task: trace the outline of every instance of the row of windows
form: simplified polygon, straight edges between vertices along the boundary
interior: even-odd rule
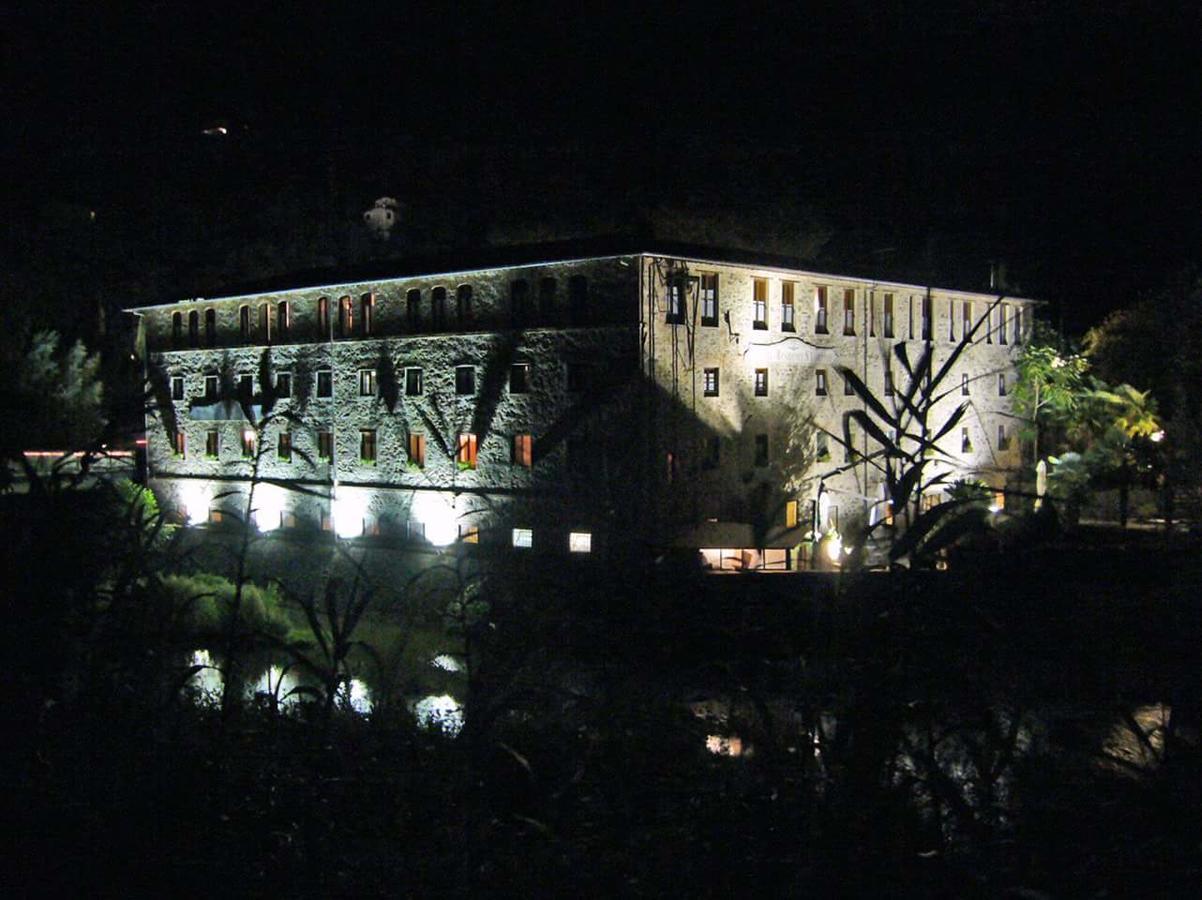
[[[332,316],[331,297],[319,297],[315,302],[317,333],[322,338],[368,337],[375,333],[376,294],[367,292],[357,300],[347,295],[337,299],[337,316]],[[510,281],[510,315],[512,327],[526,327],[535,323],[558,324],[562,318],[557,279],[543,278],[537,282],[537,299],[531,297],[531,283],[525,279]],[[270,343],[289,340],[292,332],[292,307],[289,300],[276,303],[242,304],[238,311],[239,338],[243,342]],[[415,288],[406,292],[404,309],[407,329],[417,332],[426,320],[438,331],[450,325],[450,300],[447,287],[435,287],[429,291],[428,313],[423,307],[423,291]],[[568,280],[567,325],[580,326],[589,324],[588,280],[579,274]],[[454,323],[460,330],[474,325],[472,285],[462,284],[456,288],[454,298]],[[201,313],[194,309],[187,316],[186,344],[193,349],[201,345]],[[217,346],[217,310],[211,307],[204,310],[204,346]],[[172,346],[178,348],[185,347],[185,321],[183,312],[177,310],[172,317]]]
[[[708,367],[703,369],[703,395],[709,397],[719,397],[721,380],[719,367]],[[755,368],[753,374],[753,385],[754,395],[758,397],[767,397],[769,392],[769,368]],[[815,374],[815,395],[820,396],[828,396],[828,378],[826,369],[816,369]],[[895,386],[892,370],[886,370],[884,374],[883,387],[885,396],[894,396]],[[1007,381],[1005,373],[997,373],[997,384],[998,396],[1007,396]],[[961,393],[967,397],[970,393],[970,377],[966,374],[962,374]],[[843,394],[849,396],[854,394],[851,379],[843,378]]]
[[[510,394],[525,394],[531,391],[531,363],[514,363],[509,366],[507,385]],[[569,392],[578,392],[587,389],[594,379],[593,368],[587,364],[568,364],[566,368],[566,387]],[[425,388],[424,371],[422,367],[403,367],[400,376],[400,385],[406,396],[422,396]],[[454,368],[455,393],[462,396],[474,395],[476,391],[476,365],[461,365]],[[357,371],[358,396],[373,397],[377,395],[379,387],[378,370],[365,368]],[[333,369],[318,369],[313,376],[318,399],[333,398]],[[293,383],[291,372],[276,373],[274,395],[278,399],[292,397]],[[250,373],[237,374],[234,386],[238,397],[248,399],[253,395],[254,376]],[[220,377],[216,374],[208,374],[204,377],[204,400],[214,400],[219,397]],[[184,400],[186,395],[185,376],[175,375],[170,378],[171,399],[178,401]]]
[[[973,301],[959,301],[962,318],[961,335],[971,341],[983,338],[986,343],[1007,344],[1010,337],[1016,345],[1021,342],[1024,328],[1022,306],[1003,303],[985,310],[981,323],[973,319]],[[719,318],[718,275],[702,273],[697,280],[701,326],[717,327]],[[933,299],[929,295],[918,299],[917,309],[919,330],[916,334],[914,297],[904,301],[908,313],[909,337],[929,340],[933,338]],[[689,321],[687,298],[691,282],[678,279],[669,282],[666,289],[667,308],[665,321],[669,324],[681,324]],[[782,280],[779,310],[779,327],[782,332],[796,332],[796,301],[799,283]],[[769,330],[768,279],[754,278],[752,300],[753,329]],[[819,285],[814,287],[814,333],[822,335],[829,334],[831,304],[827,285]],[[884,293],[880,300],[880,336],[886,338],[901,337],[896,324],[894,293]],[[856,289],[847,288],[842,291],[842,334],[850,336],[857,334]],[[869,336],[877,336],[877,295],[868,294],[867,325]],[[956,300],[947,300],[948,339],[956,342]]]

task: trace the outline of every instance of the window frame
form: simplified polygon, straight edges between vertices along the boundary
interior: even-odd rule
[[[767,278],[752,278],[753,292],[753,320],[752,324],[753,330],[767,330],[769,326],[767,313],[769,291]]]
[[[377,376],[376,370],[372,368],[361,368],[358,372],[358,393],[361,398],[372,398],[376,397],[378,393]]]
[[[762,367],[754,370],[753,390],[756,397],[768,397],[769,381],[768,368]]]
[[[716,397],[720,396],[720,367],[707,367],[703,369],[703,396],[710,397]]]
[[[332,368],[322,368],[315,371],[315,397],[318,399],[333,399],[333,372]],[[323,380],[325,383],[325,387],[323,391]]]
[[[408,366],[404,368],[404,386],[405,396],[412,397],[422,396],[424,392],[424,380],[422,367],[412,366]]]
[[[474,396],[476,392],[475,379],[475,366],[470,364],[461,364],[455,366],[455,390],[456,396]]]
[[[718,273],[701,273],[699,285],[700,301],[700,324],[704,327],[717,327],[719,318],[719,300]]]
[[[817,368],[815,371],[815,396],[825,397],[829,395],[829,385],[827,377],[827,370],[824,368]]]

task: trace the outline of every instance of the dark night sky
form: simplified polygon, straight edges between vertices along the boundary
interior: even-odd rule
[[[979,287],[991,258],[1003,258],[1026,293],[1063,300],[1071,324],[1085,324],[1202,254],[1201,27],[1197,4],[982,3],[971,5],[846,3],[835,14],[798,8],[761,17],[740,5],[713,13],[614,3],[602,14],[515,14],[507,3],[432,10],[393,5],[387,14],[332,12],[334,4],[131,4],[118,16],[101,4],[43,3],[5,13],[5,165],[13,185],[5,232],[19,266],[41,251],[26,235],[50,202],[96,207],[129,247],[160,247],[175,215],[194,221],[180,240],[198,242],[255,229],[250,212],[286,196],[324,196],[350,216],[384,193],[403,199],[413,226],[470,245],[482,223],[547,214],[584,221],[607,205],[618,219],[638,201],[758,211],[784,194],[820,209],[834,234],[818,263],[884,267],[966,287]],[[233,129],[227,138],[205,138],[201,128],[221,121]]]

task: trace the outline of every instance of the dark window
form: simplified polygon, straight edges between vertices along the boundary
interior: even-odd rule
[[[243,342],[249,341],[251,328],[250,323],[250,308],[247,304],[239,307],[239,321],[240,337]]]
[[[969,300],[962,303],[962,339],[965,341],[971,341],[972,325],[972,315],[973,317],[972,304]]]
[[[317,398],[331,398],[333,382],[332,375],[332,371],[328,369],[317,370]]]
[[[569,321],[572,326],[579,327],[588,324],[588,282],[586,277],[579,275],[571,277],[569,281]]]
[[[409,464],[423,469],[425,463],[426,447],[426,440],[424,434],[410,432],[408,442],[408,458]]]
[[[1023,311],[1021,306],[1016,306],[1014,311],[1013,322],[1013,342],[1016,346],[1022,342],[1023,332]]]
[[[271,318],[272,308],[270,304],[265,303],[260,304],[258,320],[259,335],[264,343],[270,343],[273,336],[273,331]]]
[[[205,344],[210,347],[215,347],[217,342],[217,333],[216,310],[212,308],[205,309],[204,319],[205,335]],[[195,346],[195,336],[193,335],[192,345]]]
[[[886,338],[894,338],[894,295],[890,293],[885,293],[883,301],[883,336]]]
[[[330,319],[329,298],[325,297],[320,297],[317,302],[317,317],[319,334],[322,339],[327,338],[330,334]]]
[[[855,335],[855,290],[849,288],[844,290],[844,297],[843,302],[844,314],[843,335]]]
[[[816,396],[826,396],[828,392],[827,377],[827,373],[825,369],[818,369],[815,371],[816,379]]]
[[[278,438],[277,452],[278,458],[283,461],[290,461],[292,454],[291,433],[287,431],[281,431]]]
[[[956,303],[954,299],[948,299],[948,339],[952,342],[956,341],[955,330],[955,307]]]
[[[184,399],[184,378],[181,376],[173,376],[171,379],[171,398],[176,401]]]
[[[769,459],[768,434],[757,434],[755,437],[755,467],[764,467],[768,465]]]
[[[703,274],[700,281],[701,305],[701,325],[710,327],[718,325],[718,274]]]
[[[764,330],[768,328],[767,315],[767,304],[768,284],[766,279],[755,278],[753,282],[753,328],[757,330]]]
[[[172,346],[177,348],[182,346],[183,338],[183,320],[182,313],[177,311],[172,316]]]
[[[408,327],[410,331],[417,331],[420,327],[420,311],[421,293],[420,289],[412,289],[407,292],[406,301],[406,316]]]
[[[343,296],[339,302],[339,312],[338,327],[339,337],[351,337],[353,332],[353,305],[352,298],[348,296]]]
[[[529,389],[529,380],[530,368],[529,364],[523,363],[517,363],[510,366],[509,391],[512,394],[526,393]]]
[[[815,333],[820,334],[828,334],[828,294],[826,286],[817,286],[815,289]]]
[[[361,310],[361,331],[364,336],[372,335],[373,327],[374,301],[374,295],[370,293],[361,296],[360,300]]]
[[[884,375],[884,394],[887,396],[893,396],[895,392],[892,370],[886,369]]]
[[[986,343],[991,345],[993,342],[993,313],[992,308],[987,308],[984,315],[984,320]]]
[[[999,307],[999,325],[998,329],[999,343],[1005,346],[1008,342],[1007,327],[1007,317],[1009,308],[1007,304],[1001,304]]]
[[[276,396],[280,398],[289,398],[292,392],[291,383],[291,373],[278,373],[276,377]]]
[[[720,463],[721,439],[716,435],[712,435],[707,440],[705,453],[702,460],[702,465],[704,469],[715,469],[719,467]]]
[[[317,447],[319,460],[329,462],[333,457],[333,434],[329,431],[318,431]]]
[[[669,324],[680,324],[685,322],[687,318],[686,295],[686,286],[683,279],[675,277],[666,284],[666,294],[667,306],[665,322]]]
[[[457,366],[455,372],[456,395],[472,395],[475,391],[475,367],[470,365]]]
[[[782,285],[781,314],[781,330],[787,332],[795,332],[795,282],[785,281]]]
[[[549,277],[543,277],[539,282],[538,308],[540,320],[543,324],[550,324],[556,321],[556,300],[557,284],[556,279]]]
[[[197,347],[199,343],[199,313],[196,311],[190,311],[188,319],[188,338],[189,346],[193,348]],[[209,314],[212,310],[206,311],[206,321]]]
[[[466,327],[472,321],[472,289],[470,285],[464,284],[458,287],[456,296],[457,312],[457,316],[460,327]]]
[[[530,468],[532,465],[532,436],[529,434],[518,434],[513,436],[512,455],[512,465]]]
[[[431,295],[431,300],[433,327],[437,330],[442,330],[446,328],[447,306],[447,292],[446,288],[441,286],[433,289]]]
[[[1007,386],[1005,373],[998,373],[998,396],[1007,396]]]
[[[249,400],[253,395],[253,375],[247,373],[239,374],[238,383],[238,394],[241,400]]]
[[[375,464],[377,457],[377,442],[376,431],[373,429],[361,429],[360,434],[360,458],[361,462],[369,464]]]
[[[204,395],[205,399],[210,401],[216,399],[218,395],[219,380],[217,375],[206,375],[204,382]]]
[[[410,367],[405,369],[405,392],[407,396],[420,396],[423,392],[423,384],[422,369],[417,367]]]
[[[768,368],[757,368],[754,373],[754,395],[764,397],[768,396]]]
[[[282,301],[277,304],[277,325],[280,339],[285,340],[289,337],[291,326],[290,305],[288,301]]]
[[[361,369],[359,372],[359,395],[365,397],[374,397],[376,394],[376,373],[374,369]]]
[[[719,396],[720,386],[720,372],[718,367],[712,368],[705,368],[703,375],[704,396]]]
[[[921,303],[921,317],[922,339],[928,341],[932,339],[932,300],[929,294],[922,298]]]
[[[968,427],[962,427],[961,432],[961,451],[965,453],[972,452],[973,448]]]
[[[206,456],[214,459],[219,457],[219,445],[220,443],[218,430],[207,430],[206,437]]]
[[[515,328],[524,328],[528,324],[530,311],[529,283],[522,278],[511,282],[511,325]]]

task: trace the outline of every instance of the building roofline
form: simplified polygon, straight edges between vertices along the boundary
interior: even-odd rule
[[[808,267],[805,260],[744,249],[707,247],[653,239],[598,238],[586,240],[522,245],[479,250],[467,255],[414,256],[349,267],[302,270],[228,288],[212,295],[203,294],[124,308],[131,313],[181,304],[188,301],[249,299],[297,291],[331,290],[378,281],[397,281],[418,278],[432,279],[506,269],[532,268],[545,265],[639,257],[670,257],[708,265],[738,265],[817,278],[826,278],[919,291],[932,291],[995,299],[999,296],[1035,303],[1031,298],[891,280],[866,275],[825,272]]]

